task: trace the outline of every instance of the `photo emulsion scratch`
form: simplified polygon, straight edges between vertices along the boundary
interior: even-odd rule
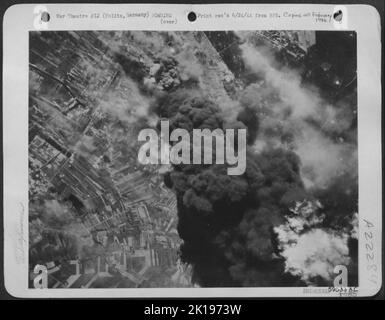
[[[29,36],[29,208],[28,214],[29,232],[29,288],[160,288],[219,287],[332,287],[336,285],[358,287],[358,240],[357,67],[356,33],[352,31],[283,31],[30,31]]]

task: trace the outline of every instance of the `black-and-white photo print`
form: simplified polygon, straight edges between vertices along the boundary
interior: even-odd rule
[[[358,224],[357,83],[357,37],[355,31],[273,30],[245,31],[29,31],[28,174],[28,288],[173,288],[240,287],[358,287]],[[45,270],[46,279],[41,279],[40,270]]]

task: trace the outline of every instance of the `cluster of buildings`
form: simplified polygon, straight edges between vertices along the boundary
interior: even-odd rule
[[[307,53],[309,48],[316,43],[316,35],[315,31],[289,31],[285,30],[281,31],[275,30],[263,30],[254,32],[253,36],[256,41],[265,41],[269,43],[269,45],[278,50],[282,50],[292,58],[298,61],[303,59]]]
[[[44,264],[48,270],[50,287],[128,287],[151,286],[151,274],[166,272],[172,272],[171,279],[182,279],[185,271],[178,257],[178,249],[181,242],[177,230],[177,203],[175,195],[164,186],[161,174],[162,168],[157,166],[140,166],[137,162],[135,123],[130,122],[129,114],[125,114],[114,103],[130,103],[138,88],[131,88],[132,80],[146,84],[146,79],[163,90],[170,90],[181,84],[176,61],[171,59],[155,60],[151,55],[142,54],[139,47],[133,47],[131,52],[116,54],[106,42],[106,38],[114,36],[91,31],[71,32],[30,32],[29,160],[30,176],[30,201],[44,201],[46,195],[70,206],[82,228],[92,239],[93,245],[77,255],[60,259],[54,258],[43,261],[38,259],[30,262],[31,282],[34,277],[33,270],[36,263]],[[234,54],[229,56],[229,50],[239,42],[235,39],[227,45],[227,36],[215,46],[206,32],[179,33],[180,41],[198,44],[199,49],[192,48],[198,66],[205,66],[194,76],[199,78],[200,86],[211,99],[219,104],[228,104],[232,95],[242,86],[234,75],[239,67],[240,52],[234,50]],[[303,59],[315,41],[315,33],[302,31],[255,31],[249,39],[256,44],[267,43],[295,61]],[[63,237],[50,232],[50,226],[39,221],[44,232],[36,242],[30,243],[30,251],[37,257],[42,247],[65,248],[68,244]],[[40,239],[47,243],[41,246]],[[119,33],[115,37],[124,38]],[[234,65],[231,69],[228,60]],[[218,50],[219,45],[226,44]]]
[[[104,113],[97,107],[104,93],[113,91],[124,75],[105,45],[94,32],[51,32],[47,33],[31,33],[30,84],[29,152],[30,184],[30,201],[43,201],[48,192],[59,201],[70,205],[77,219],[92,238],[94,245],[70,259],[54,259],[50,261],[30,261],[31,284],[34,277],[34,263],[44,264],[48,270],[49,287],[139,287],[145,281],[151,284],[151,273],[160,270],[177,270],[178,252],[180,241],[176,229],[177,222],[176,201],[174,194],[164,186],[157,168],[144,171],[137,165],[135,145],[130,139],[137,140],[135,135],[123,134],[124,141],[113,139],[107,129],[122,126],[119,120]],[[58,235],[47,240],[57,249],[67,244]],[[36,253],[41,246],[30,244],[30,251]],[[44,225],[44,232],[49,234],[49,225]]]
[[[147,232],[141,232],[139,238],[131,236],[125,237],[121,243],[115,236],[113,243],[108,243],[108,231],[99,231],[97,237],[98,241],[104,242],[104,245],[108,246],[108,252],[101,254],[96,254],[85,259],[76,259],[61,261],[48,261],[44,264],[47,269],[49,288],[75,288],[106,287],[138,287],[142,286],[143,282],[148,281],[151,277],[152,272],[157,269],[163,270],[169,268],[175,269],[174,273],[180,272],[177,266],[179,260],[175,246],[166,236],[153,236]],[[32,269],[30,275],[31,281],[35,275]]]

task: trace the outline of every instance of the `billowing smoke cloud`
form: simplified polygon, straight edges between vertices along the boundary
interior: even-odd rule
[[[192,79],[199,80],[199,77],[203,74],[203,70],[202,66],[199,62],[195,55],[196,49],[188,45],[184,45],[182,50],[176,57],[179,64],[179,68],[180,76],[182,81],[186,81],[192,78]]]
[[[183,128],[190,131],[194,128],[209,129],[246,127],[248,132],[247,169],[242,176],[226,176],[226,165],[175,165],[165,177],[165,184],[173,189],[177,196],[179,221],[178,232],[184,242],[181,248],[181,259],[192,266],[192,280],[200,286],[277,286],[332,285],[334,267],[339,264],[348,266],[350,274],[356,275],[356,229],[354,218],[357,211],[357,177],[355,116],[351,111],[355,102],[340,101],[333,104],[326,102],[317,89],[303,83],[299,72],[280,66],[266,49],[245,43],[241,48],[246,66],[254,72],[260,80],[247,86],[240,95],[236,110],[237,114],[231,116],[199,90],[178,90],[169,93],[157,101],[156,113],[162,118],[169,118],[172,128]]]
[[[250,147],[247,153],[247,171],[241,176],[227,176],[226,165],[174,165],[173,170],[165,176],[166,185],[174,189],[177,197],[179,221],[178,232],[184,243],[181,248],[182,259],[193,266],[193,280],[201,286],[265,286],[282,283],[291,284],[298,280],[284,273],[283,259],[277,256],[273,229],[284,222],[284,214],[288,205],[294,201],[303,198],[305,191],[299,172],[299,158],[292,152],[281,148],[268,150],[257,155]],[[207,129],[248,127],[240,120],[248,121],[246,114],[250,109],[241,112],[236,122],[224,119],[219,107],[208,99],[203,97],[201,92],[189,90],[171,93],[160,101],[157,110],[159,117],[168,117],[172,128],[183,128],[190,131],[194,128]],[[252,124],[248,133],[250,145],[254,142],[258,121]]]
[[[87,135],[83,135],[75,145],[73,148],[75,153],[82,155],[86,157],[93,153],[96,149],[97,148],[94,141],[93,137]]]
[[[149,113],[149,109],[151,102],[149,98],[141,94],[136,83],[128,77],[120,81],[120,88],[114,88],[110,90],[103,96],[99,107],[101,111],[120,121],[122,121],[129,125],[136,123],[140,119],[147,118],[151,119]]]
[[[303,167],[302,172],[307,187],[326,187],[336,175],[356,169],[357,162],[355,130],[349,129],[354,125],[355,113],[351,111],[356,102],[348,101],[341,101],[333,105],[322,98],[318,90],[309,84],[305,85],[299,72],[279,65],[274,59],[274,54],[265,47],[257,47],[247,42],[241,46],[245,63],[251,70],[261,78],[260,82],[249,85],[244,91],[241,101],[243,105],[256,107],[261,121],[260,138],[254,146],[259,150],[266,145],[273,145],[291,148],[300,156]]]
[[[317,201],[304,201],[300,203],[296,203],[295,207],[291,210],[291,214],[286,217],[286,222],[280,226],[273,229],[278,234],[278,247],[280,251],[280,255],[285,258],[285,271],[299,277],[309,285],[313,285],[321,282],[331,285],[335,276],[334,272],[334,268],[339,265],[349,266],[350,262],[348,239],[355,236],[356,220],[353,219],[350,226],[352,229],[351,235],[347,230],[339,231],[323,227],[324,215],[319,213],[322,209],[322,205]]]
[[[295,71],[285,68],[283,70],[279,70],[272,59],[272,54],[268,52],[268,49],[262,47],[257,50],[256,48],[251,45],[246,43],[241,46],[244,59],[246,63],[255,73],[260,74],[271,89],[276,90],[283,104],[287,105],[290,109],[292,118],[306,118],[311,115],[313,115],[320,109],[320,98],[309,88],[302,87],[301,82],[301,77]]]
[[[66,204],[57,200],[46,200],[34,202],[30,204],[30,226],[29,230],[30,242],[34,244],[35,249],[30,256],[30,263],[33,265],[40,262],[46,262],[56,260],[68,260],[75,259],[81,256],[85,247],[91,248],[94,244],[91,234],[76,217],[75,211],[71,209],[69,203]]]

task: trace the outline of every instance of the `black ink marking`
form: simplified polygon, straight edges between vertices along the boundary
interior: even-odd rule
[[[194,14],[196,13],[192,11],[190,12],[189,13],[187,17],[190,22],[194,22],[197,18],[196,14]]]

